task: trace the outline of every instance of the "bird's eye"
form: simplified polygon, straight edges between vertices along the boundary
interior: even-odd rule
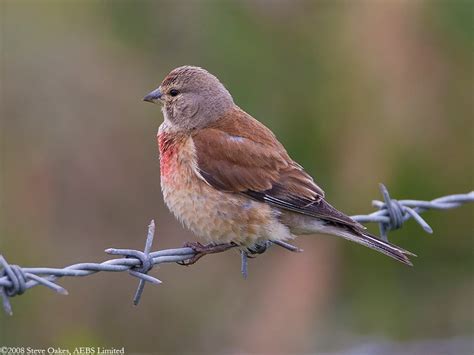
[[[169,93],[170,95],[174,97],[178,95],[179,93],[179,91],[175,89],[171,89]]]

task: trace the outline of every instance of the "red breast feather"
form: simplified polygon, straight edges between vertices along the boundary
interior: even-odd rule
[[[171,170],[173,166],[172,159],[175,154],[177,147],[177,141],[176,137],[172,134],[165,132],[160,132],[158,135],[158,145],[160,157],[160,170],[161,176],[168,176],[172,172]]]

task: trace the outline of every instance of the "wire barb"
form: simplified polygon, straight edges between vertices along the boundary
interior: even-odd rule
[[[163,263],[171,263],[188,261],[194,258],[197,252],[189,247],[151,251],[155,230],[155,225],[153,219],[148,226],[148,231],[144,250],[120,249],[111,248],[106,250],[108,254],[122,256],[118,258],[112,259],[99,263],[80,263],[60,268],[37,267],[33,268],[21,267],[17,265],[10,265],[2,255],[0,255],[0,294],[4,310],[7,314],[12,315],[12,308],[10,302],[10,298],[24,293],[29,289],[38,285],[47,287],[61,294],[67,295],[67,290],[54,282],[58,279],[67,276],[87,276],[99,272],[119,272],[128,271],[130,275],[139,278],[139,284],[134,296],[133,303],[138,305],[144,289],[145,283],[160,284],[160,280],[147,274],[153,266]],[[406,221],[413,218],[426,232],[433,233],[432,229],[420,214],[430,209],[443,210],[456,208],[466,203],[474,201],[474,192],[445,196],[430,201],[410,200],[396,200],[391,198],[385,186],[381,184],[380,188],[383,197],[383,201],[374,200],[371,204],[379,210],[367,215],[357,215],[351,217],[360,223],[379,223],[381,237],[386,240],[389,231],[401,228]],[[245,279],[248,275],[248,258],[253,256],[246,251],[241,251],[241,272]],[[294,252],[303,251],[297,247],[282,241],[265,244],[263,250],[273,244]],[[257,249],[256,254],[260,253]]]
[[[155,233],[155,223],[152,219],[149,225],[145,247],[143,252],[129,249],[118,249],[110,248],[105,250],[106,253],[114,255],[121,255],[127,258],[135,258],[139,260],[140,264],[132,267],[129,271],[129,274],[135,277],[139,278],[139,283],[133,299],[133,304],[138,305],[144,289],[146,281],[157,285],[163,283],[160,280],[146,274],[154,267],[152,256],[150,254],[152,244]]]
[[[26,272],[24,269],[17,265],[10,265],[6,260],[3,255],[0,254],[0,264],[3,268],[0,272],[0,283],[0,295],[4,310],[9,315],[13,314],[9,298],[14,296],[23,294],[32,284],[27,282],[29,278],[38,284],[41,284],[52,289],[57,292],[64,295],[68,294],[67,290],[55,283],[31,273]]]

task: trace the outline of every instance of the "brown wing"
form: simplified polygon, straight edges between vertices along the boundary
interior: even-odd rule
[[[324,192],[303,169],[300,165],[292,160],[270,130],[242,110],[236,108],[207,128],[197,131],[193,136],[197,157],[198,168],[201,175],[211,186],[223,191],[245,194],[255,199],[280,208],[357,227],[360,225],[328,204],[324,199]]]

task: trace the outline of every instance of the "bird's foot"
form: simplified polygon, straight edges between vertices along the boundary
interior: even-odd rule
[[[199,259],[208,254],[211,254],[223,252],[238,246],[238,245],[232,242],[223,244],[215,244],[211,243],[211,244],[204,245],[198,242],[185,242],[184,247],[192,248],[195,253],[193,257],[184,261],[176,262],[180,265],[187,266],[192,265],[198,261]]]

